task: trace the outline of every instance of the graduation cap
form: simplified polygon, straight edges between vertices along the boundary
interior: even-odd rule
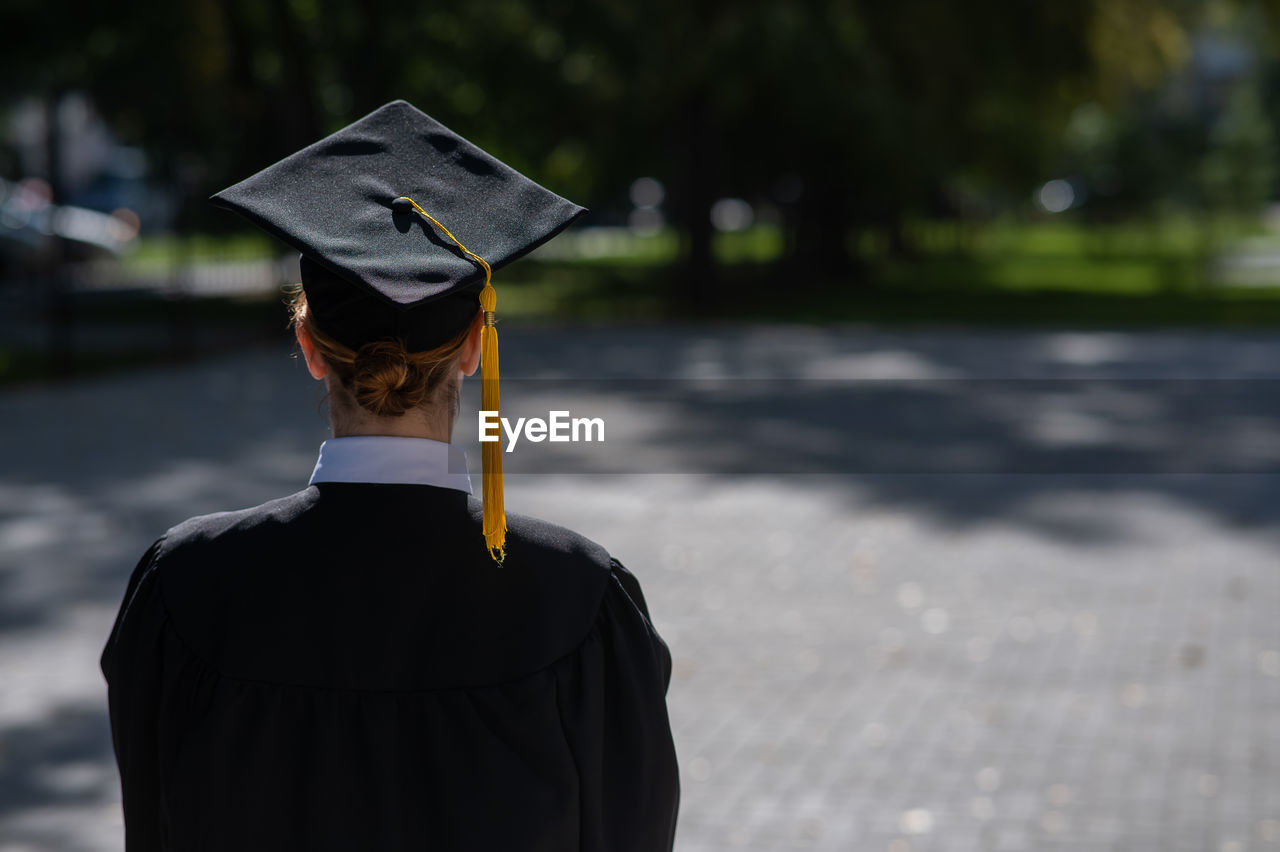
[[[514,261],[553,237],[586,211],[535,183],[404,101],[396,101],[211,197],[214,204],[236,211],[301,252],[302,284],[318,328],[353,350],[373,341],[398,338],[410,352],[428,350],[452,338],[483,309],[481,356],[482,407],[499,411],[497,334],[494,325],[496,293],[490,282],[492,271]],[[483,444],[484,536],[492,554],[500,561],[505,539],[500,441]]]

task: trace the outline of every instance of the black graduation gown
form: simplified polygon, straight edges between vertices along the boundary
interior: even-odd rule
[[[194,518],[174,528],[150,548],[135,570],[103,657],[115,751],[122,781],[128,852],[159,850],[600,850],[670,850],[678,802],[677,765],[664,701],[671,670],[669,651],[652,626],[637,580],[599,546],[559,526],[510,515],[506,563],[494,564],[481,544],[481,503],[463,492],[434,486],[324,483],[253,509]]]

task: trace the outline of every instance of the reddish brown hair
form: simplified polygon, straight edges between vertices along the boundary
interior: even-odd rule
[[[303,288],[299,285],[290,290],[290,309],[292,325],[305,331],[316,346],[317,351],[338,379],[340,384],[360,407],[375,415],[386,417],[400,416],[430,400],[445,381],[455,375],[456,363],[474,324],[470,323],[452,339],[433,349],[420,352],[408,352],[400,340],[385,340],[367,343],[355,351],[319,330],[312,319]]]

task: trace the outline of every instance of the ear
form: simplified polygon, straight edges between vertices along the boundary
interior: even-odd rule
[[[483,319],[483,312],[478,312],[476,317],[473,321],[469,333],[460,353],[459,368],[461,373],[466,376],[472,376],[479,366],[481,349],[480,342]]]
[[[328,374],[328,365],[319,354],[310,336],[302,326],[298,324],[295,328],[295,334],[300,347],[309,372],[314,379],[321,380]]]

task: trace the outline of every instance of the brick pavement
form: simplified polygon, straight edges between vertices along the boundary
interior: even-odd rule
[[[658,625],[676,653],[670,701],[684,788],[678,850],[1201,850],[1227,852],[1280,848],[1280,485],[1276,473],[1217,473],[838,475],[702,472],[699,456],[715,447],[688,445],[662,461],[660,474],[586,475],[549,471],[510,478],[510,505],[574,527],[604,543],[640,576]],[[95,659],[133,560],[162,528],[192,513],[258,502],[304,480],[323,430],[313,389],[276,349],[230,359],[0,395],[0,794],[0,851],[120,849],[117,799]],[[1274,378],[1280,347],[1263,336],[888,333],[726,328],[589,331],[565,344],[555,332],[504,333],[504,374],[562,375],[573,363],[625,375],[646,354],[646,372],[687,369],[699,375],[818,372],[897,379],[933,375],[1092,373]],[[1224,428],[1244,430],[1277,427],[1267,407],[1239,412]],[[1266,442],[1255,447],[1260,469],[1273,458]]]

